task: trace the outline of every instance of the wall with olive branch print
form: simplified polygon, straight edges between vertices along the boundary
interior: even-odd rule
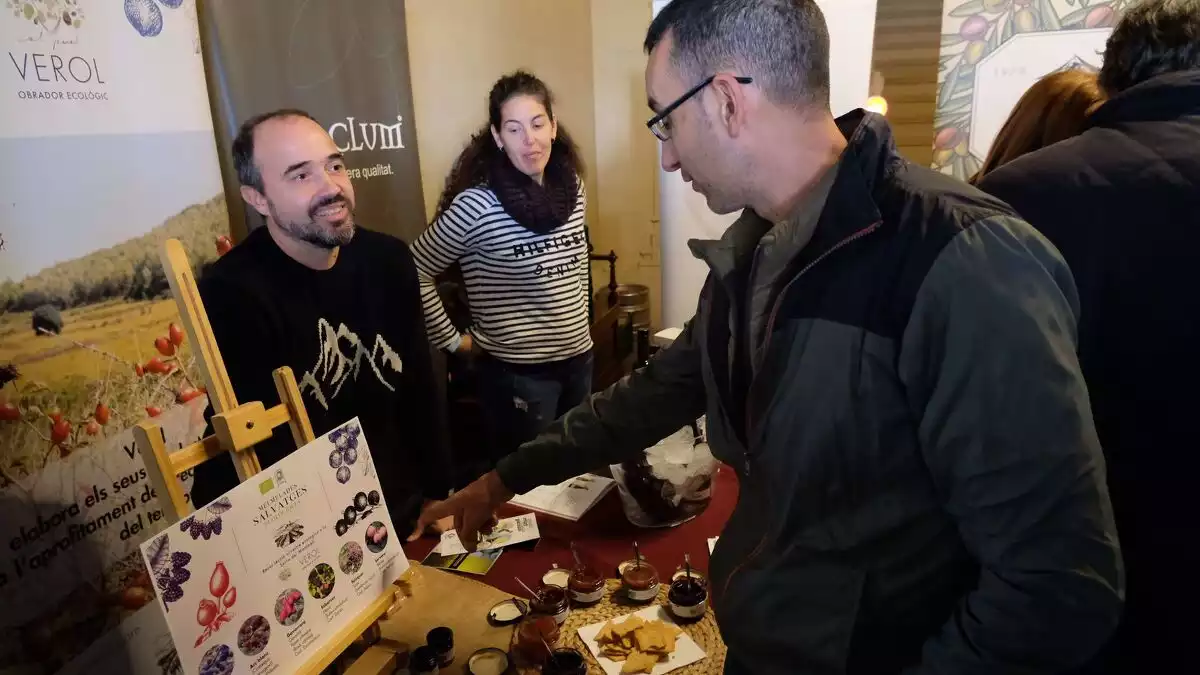
[[[1100,69],[1105,42],[1122,11],[1138,0],[947,0],[944,6],[936,106],[933,168],[966,180],[979,169],[994,138],[1020,95],[1041,76],[1065,68]]]

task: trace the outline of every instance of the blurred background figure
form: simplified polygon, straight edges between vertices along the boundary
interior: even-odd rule
[[[1076,279],[1080,300],[1079,353],[1107,466],[1107,478],[1127,574],[1125,614],[1116,638],[1096,660],[1095,672],[1122,674],[1154,670],[1149,656],[1136,655],[1134,644],[1146,644],[1155,662],[1174,663],[1173,672],[1198,672],[1200,665],[1194,646],[1196,622],[1179,619],[1179,609],[1200,605],[1200,587],[1194,580],[1200,561],[1200,544],[1196,537],[1195,483],[1200,464],[1195,433],[1196,385],[1200,378],[1200,295],[1196,290],[1195,261],[1200,245],[1200,0],[1147,0],[1128,9],[1108,41],[1098,81],[1109,99],[1090,116],[1087,129],[1076,137],[1020,158],[984,176],[978,187],[1006,201],[1059,248]]]
[[[1022,95],[997,135],[981,168],[968,182],[974,184],[995,169],[1019,157],[1079,134],[1086,128],[1088,117],[1104,100],[1096,72],[1080,69],[1069,69],[1048,74],[1039,80]]]

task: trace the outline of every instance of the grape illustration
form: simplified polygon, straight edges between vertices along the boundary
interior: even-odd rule
[[[346,449],[343,453],[343,457],[346,464],[351,465],[355,464],[357,460],[358,456],[357,448],[352,446]]]
[[[378,506],[381,500],[381,496],[378,490],[371,490],[368,496],[368,503],[372,506]]]
[[[354,496],[354,509],[358,511],[364,511],[368,508],[369,502],[367,494],[360,492]]]
[[[346,523],[351,525],[355,522],[357,518],[357,514],[354,507],[347,507],[343,514],[343,519]]]
[[[125,0],[124,8],[127,19],[132,27],[143,37],[156,37],[163,29],[163,18],[160,8],[151,0]]]
[[[337,469],[342,465],[343,459],[341,450],[335,448],[335,449],[330,452],[329,457],[329,463],[332,468]]]
[[[348,466],[343,465],[343,466],[339,468],[336,474],[336,477],[339,483],[345,484],[350,481],[351,476],[351,472]]]
[[[335,525],[335,532],[339,537],[344,535],[348,531],[349,527],[344,520],[339,520]]]

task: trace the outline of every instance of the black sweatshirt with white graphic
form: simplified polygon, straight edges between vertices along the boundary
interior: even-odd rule
[[[444,498],[450,487],[450,461],[437,427],[442,415],[420,303],[416,269],[407,245],[394,237],[360,228],[351,242],[341,248],[335,265],[326,271],[311,270],[292,259],[279,248],[263,226],[219,260],[200,278],[199,289],[222,356],[239,402],[263,401],[268,407],[279,402],[271,372],[285,364],[293,371],[315,433],[319,436],[355,417],[359,417],[391,514],[398,527],[417,513],[422,498]],[[223,456],[197,467],[192,502],[201,506],[237,484],[232,462]],[[277,428],[274,437],[255,447],[264,469],[296,449],[287,425]]]

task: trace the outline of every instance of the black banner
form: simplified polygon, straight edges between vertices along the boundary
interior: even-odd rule
[[[346,157],[357,199],[356,221],[363,227],[392,234],[410,242],[426,227],[413,112],[403,0],[201,0],[198,6],[205,66],[231,226],[236,240],[264,222],[261,216],[242,202],[229,150],[240,123],[251,116],[279,108],[303,108],[322,123]]]

